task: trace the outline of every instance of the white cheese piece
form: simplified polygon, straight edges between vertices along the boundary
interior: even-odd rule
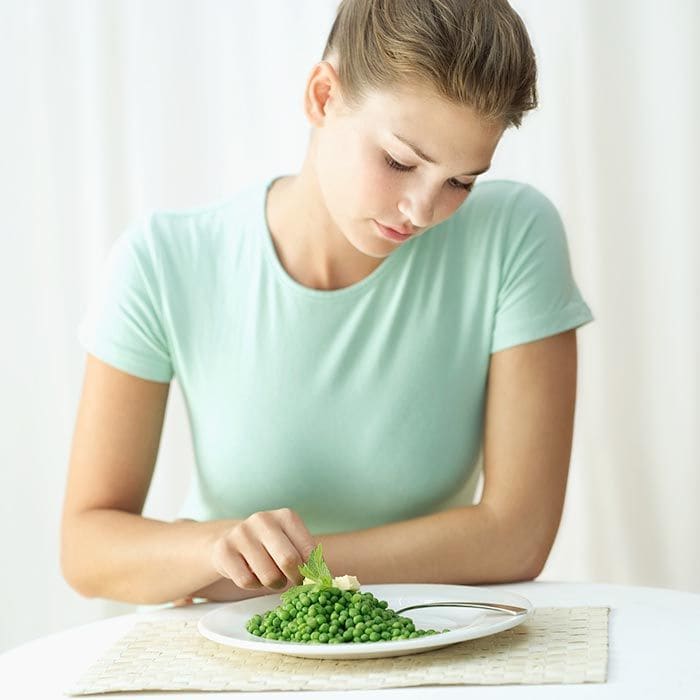
[[[360,590],[360,585],[359,580],[355,576],[345,575],[341,577],[335,577],[333,580],[333,585],[341,590]]]
[[[342,590],[360,590],[360,582],[355,576],[345,575],[341,577],[335,577],[332,581],[332,586]],[[303,580],[302,585],[313,584],[314,581],[305,577]]]

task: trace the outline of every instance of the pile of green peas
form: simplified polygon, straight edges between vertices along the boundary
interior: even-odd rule
[[[388,608],[387,602],[376,599],[370,592],[344,591],[334,587],[327,587],[319,591],[303,592],[291,600],[261,615],[255,615],[246,622],[246,629],[252,634],[261,638],[299,643],[326,644],[376,642],[411,639],[439,633],[435,630],[417,630],[409,618],[400,616]]]

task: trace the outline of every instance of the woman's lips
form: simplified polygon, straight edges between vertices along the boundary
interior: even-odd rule
[[[404,241],[411,237],[412,234],[403,234],[396,230],[385,226],[381,224],[375,220],[375,224],[376,224],[381,234],[385,237],[395,241]]]

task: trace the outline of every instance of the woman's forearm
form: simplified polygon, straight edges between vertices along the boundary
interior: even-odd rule
[[[97,597],[137,604],[161,604],[188,596],[199,595],[210,586],[215,585],[211,593],[227,591],[233,596],[237,593],[256,595],[255,591],[238,589],[230,580],[222,578],[211,563],[211,549],[216,538],[235,525],[240,520],[218,520],[203,522],[188,520],[165,522],[122,511],[109,509],[96,509],[73,516],[63,523],[61,564],[64,577],[73,588],[86,597]]]
[[[185,598],[197,597],[215,601],[235,601],[270,593],[270,589],[240,589],[231,580],[221,576],[211,562],[213,543],[241,520],[187,521],[165,522],[118,510],[96,509],[72,517],[63,523],[61,562],[64,577],[75,590],[88,597],[98,597],[138,604],[162,604]],[[397,582],[490,583],[529,579],[537,575],[532,555],[528,528],[518,528],[518,533],[508,532],[485,506],[472,506],[354,532],[314,536],[314,541],[323,543],[324,556],[333,575],[354,574],[364,583]]]
[[[352,532],[317,535],[315,541],[322,544],[324,557],[333,577],[348,574],[356,575],[362,583],[439,583],[476,585],[488,583],[499,583],[532,579],[538,575],[542,559],[541,548],[534,534],[537,529],[526,522],[519,525],[504,523],[483,503]]]

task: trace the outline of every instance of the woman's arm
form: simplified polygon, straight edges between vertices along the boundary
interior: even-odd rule
[[[554,540],[562,512],[570,456],[576,388],[576,343],[575,330],[492,354],[489,376],[484,437],[484,489],[480,504],[355,532],[315,536],[314,543],[323,542],[326,561],[334,575],[355,574],[363,583],[398,582],[488,583],[530,579],[540,574]],[[241,589],[218,573],[211,562],[212,544],[239,522],[232,520],[166,523],[141,517],[158,450],[169,385],[138,379],[89,357],[74,439],[62,524],[61,564],[65,579],[83,595],[140,603],[162,603],[192,595],[217,600],[233,600],[264,594],[267,590]]]
[[[323,545],[324,556],[333,575],[355,574],[362,583],[400,582],[425,582],[467,584],[493,583],[532,579],[538,576],[545,564],[557,532],[563,507],[571,449],[576,391],[577,355],[575,330],[504,350],[491,355],[484,433],[484,490],[479,505],[453,509],[431,515],[354,532],[316,536]]]
[[[141,516],[156,460],[170,385],[144,380],[120,371],[88,354],[84,383],[72,446],[61,528],[61,565],[64,578],[77,591],[87,597],[100,597],[140,604],[157,604],[184,597],[221,579],[211,561],[212,543],[224,532],[240,521],[235,520],[163,522]]]

